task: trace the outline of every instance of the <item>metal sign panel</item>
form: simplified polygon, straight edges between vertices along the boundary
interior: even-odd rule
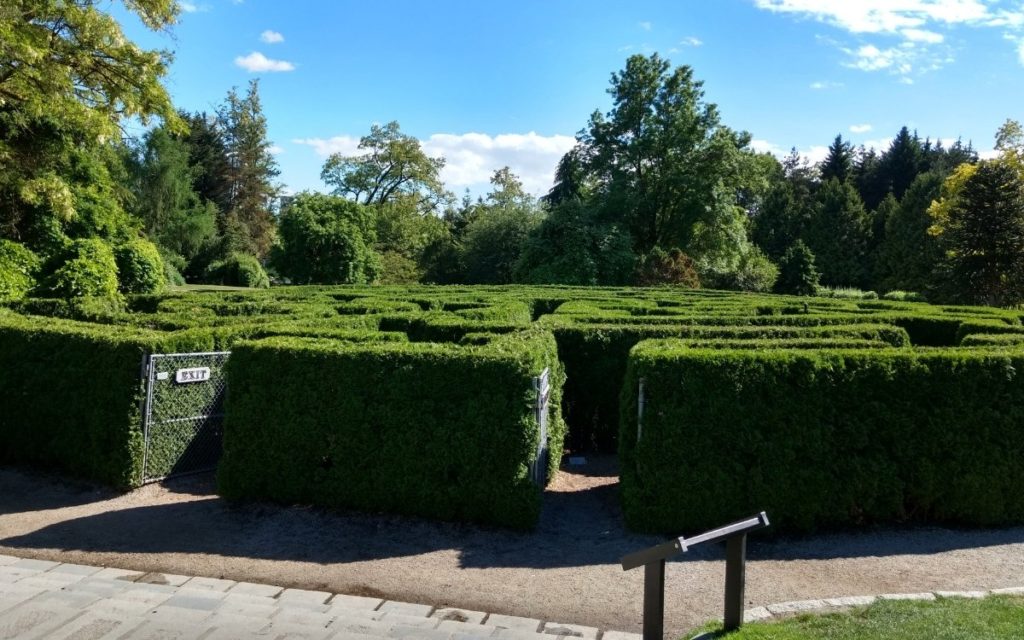
[[[533,384],[536,395],[536,402],[534,406],[540,432],[539,437],[536,457],[531,467],[531,475],[535,483],[542,487],[546,485],[547,481],[548,451],[548,430],[550,389],[550,368],[545,368],[540,375],[533,379]]]
[[[193,368],[178,369],[175,373],[175,381],[180,384],[188,383],[205,382],[210,381],[211,371],[209,367],[197,367]]]

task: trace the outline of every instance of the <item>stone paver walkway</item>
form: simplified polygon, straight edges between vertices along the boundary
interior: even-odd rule
[[[555,640],[559,638],[582,638],[586,640],[639,640],[639,635],[519,617],[453,609],[436,609],[431,606],[209,578],[153,573],[25,559],[0,554],[0,639],[105,640],[229,640],[258,637],[279,640],[382,639],[468,640],[474,638],[505,638],[511,640]]]

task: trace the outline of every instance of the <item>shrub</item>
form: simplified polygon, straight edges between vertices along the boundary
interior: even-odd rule
[[[843,299],[864,300],[875,300],[879,297],[877,293],[873,291],[867,291],[852,287],[818,287],[815,294],[820,297]]]
[[[40,266],[40,260],[34,253],[23,245],[4,239],[0,239],[0,303],[23,298],[35,285],[35,278]]]
[[[220,494],[232,499],[269,499],[286,503],[314,504],[491,523],[520,528],[533,527],[539,515],[541,489],[529,479],[528,466],[536,458],[539,433],[531,405],[534,399],[532,378],[551,366],[554,391],[549,431],[552,474],[560,462],[563,429],[558,410],[562,376],[551,334],[536,331],[499,337],[484,346],[384,343],[351,344],[295,338],[274,338],[235,346],[228,368],[229,394],[225,430],[225,454],[217,475]]]
[[[375,223],[372,209],[341,197],[311,193],[301,193],[281,213],[279,229],[281,244],[273,259],[275,267],[281,275],[296,284],[322,283],[328,284],[372,283],[380,269],[379,257],[371,248],[376,239]]]
[[[419,282],[422,274],[416,262],[402,254],[394,251],[385,251],[380,256],[380,269],[375,283],[383,285],[404,284],[414,284]]]
[[[700,288],[700,282],[695,263],[692,259],[676,247],[667,252],[656,247],[647,255],[642,257],[637,268],[636,285],[641,286],[674,285],[694,289]]]
[[[923,294],[898,290],[894,290],[886,293],[880,297],[884,300],[914,302],[927,302],[926,298]]]
[[[727,284],[727,288],[755,292],[771,292],[779,276],[779,268],[766,256],[759,250],[755,248],[745,254],[740,260],[736,272],[730,275]]]
[[[626,370],[629,351],[638,343],[645,339],[674,337],[694,340],[739,340],[754,341],[796,339],[837,339],[878,340],[897,346],[910,345],[909,337],[904,329],[883,325],[768,326],[760,325],[738,326],[703,326],[680,324],[645,324],[641,321],[630,324],[592,324],[548,321],[555,336],[568,378],[565,389],[566,420],[570,426],[570,445],[575,449],[595,449],[601,451],[616,451],[619,428],[619,392]]]
[[[113,251],[107,243],[97,238],[76,240],[53,261],[56,265],[42,281],[39,288],[41,292],[52,297],[63,298],[73,298],[94,297],[120,300],[118,280],[118,269]]]
[[[121,292],[128,294],[145,294],[156,293],[163,289],[165,282],[165,269],[163,260],[156,246],[147,240],[135,239],[116,248],[115,253]]]
[[[813,253],[801,240],[797,240],[786,252],[779,262],[779,275],[773,290],[778,293],[806,296],[815,295],[819,286],[820,274],[815,265],[815,258]]]
[[[1024,407],[1024,355],[950,350],[766,351],[691,350],[673,341],[649,341],[634,348],[622,392],[620,452],[624,511],[629,526],[642,531],[694,531],[766,509],[780,530],[810,531],[816,528],[882,522],[953,523],[988,526],[1024,521],[1024,468],[1018,463],[1024,453],[1024,430],[1020,429],[1020,407]],[[637,420],[637,384],[643,378],[646,406],[640,426]]]
[[[140,415],[141,392],[140,369],[144,353],[210,350],[209,336],[195,333],[168,334],[122,327],[99,326],[66,320],[31,318],[6,315],[0,317],[0,386],[5,390],[0,396],[0,462],[7,464],[29,464],[55,469],[68,474],[120,488],[128,488],[140,484],[143,444]]]
[[[253,288],[268,288],[270,285],[268,276],[259,262],[254,256],[240,253],[232,253],[227,258],[213,262],[206,268],[206,279],[208,283]]]

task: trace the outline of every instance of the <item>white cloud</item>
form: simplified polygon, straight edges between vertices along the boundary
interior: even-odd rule
[[[295,66],[293,63],[281,60],[276,60],[268,58],[261,53],[257,52],[253,52],[246,56],[239,56],[235,58],[235,65],[244,69],[250,72],[285,72],[294,70]]]
[[[789,13],[819,21],[854,33],[893,34],[905,29],[915,29],[931,23],[949,26],[959,24],[982,24],[995,18],[987,3],[979,0],[754,0],[758,8],[780,13]]]
[[[868,72],[886,70],[905,78],[915,70],[920,58],[918,50],[910,42],[910,46],[893,47],[881,49],[873,45],[864,45],[855,49],[842,48],[842,50],[851,58],[842,65]],[[937,68],[939,61],[931,60],[929,69]]]
[[[270,44],[274,44],[284,42],[284,38],[282,34],[278,32],[271,30],[266,30],[261,33],[260,38],[262,42]]]
[[[756,139],[751,141],[750,146],[753,151],[760,153],[770,153],[781,160],[790,154],[791,149],[785,149],[778,145],[769,141],[761,139]],[[817,163],[825,159],[828,155],[829,151],[827,146],[816,145],[805,149],[797,149],[798,154],[813,164]]]
[[[824,81],[817,81],[810,84],[809,87],[814,90],[820,90],[835,89],[844,87],[844,84],[840,82]]]
[[[851,125],[849,128],[852,133],[859,134],[870,132],[873,128],[873,126],[869,124],[860,124],[858,125]]]
[[[345,136],[336,136],[328,139],[318,138],[311,138],[293,139],[292,142],[296,144],[309,146],[313,148],[317,155],[324,157],[337,153],[347,156],[358,155],[360,151],[358,147],[360,141],[359,137]]]
[[[699,47],[703,45],[703,41],[698,38],[694,36],[690,36],[680,41],[680,45],[691,47]]]
[[[179,5],[183,12],[188,13],[207,12],[211,9],[209,5],[198,5],[191,2],[181,1]]]
[[[855,35],[861,40],[855,48],[837,43],[832,43],[853,56],[846,66],[868,71],[886,70],[901,77],[902,82],[910,84],[909,74],[936,70],[954,60],[949,46],[944,44],[946,37],[940,31],[959,27],[982,28],[999,28],[1017,37],[1024,25],[1024,4],[1014,0],[753,0],[756,8],[820,22]],[[865,36],[894,38],[900,41],[896,47],[862,42]],[[997,5],[1014,7],[1008,9]]]
[[[1024,38],[1018,43],[1018,53],[1019,59],[1021,64],[1024,65]]]
[[[520,177],[526,190],[537,195],[544,193],[550,188],[558,160],[576,144],[574,136],[562,135],[543,136],[533,132],[525,134],[500,134],[494,137],[485,134],[469,133],[460,135],[446,134],[435,134],[423,142],[424,150],[431,156],[443,155],[448,161],[441,175],[446,183],[455,187],[468,187],[485,183],[489,180],[493,171],[507,165]]]
[[[651,31],[653,27],[652,23],[648,21],[642,21],[638,23],[638,26],[642,29],[646,31]]]
[[[424,152],[433,157],[442,156],[447,160],[441,176],[448,188],[460,190],[466,187],[484,192],[494,171],[508,165],[520,178],[526,190],[535,195],[546,193],[551,187],[556,166],[561,157],[575,145],[575,137],[566,135],[546,136],[530,132],[525,134],[508,133],[493,136],[480,133],[453,134],[436,133],[421,141]],[[309,146],[322,158],[334,153],[345,155],[359,155],[359,137],[342,135],[327,139],[319,138],[294,139],[294,143]]]
[[[908,41],[917,42],[922,42],[930,44],[937,44],[943,42],[945,38],[943,35],[935,32],[922,29],[905,29],[900,32]]]
[[[278,145],[271,145],[268,149],[269,153],[273,155],[277,155],[285,153],[285,149]]]

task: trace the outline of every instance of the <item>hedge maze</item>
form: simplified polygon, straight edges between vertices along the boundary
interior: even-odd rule
[[[250,292],[194,292],[130,297],[127,311],[51,300],[27,300],[0,310],[0,462],[40,466],[124,488],[139,485],[144,447],[140,411],[143,387],[140,371],[145,354],[230,350],[223,456],[218,469],[219,492],[228,498],[324,505],[529,528],[538,520],[542,488],[533,478],[543,450],[534,379],[547,369],[552,388],[546,431],[549,479],[557,470],[564,450],[619,452],[625,521],[634,530],[677,533],[699,529],[765,509],[781,529],[795,531],[872,523],[915,522],[989,525],[1024,522],[1024,330],[1019,312],[880,300],[806,298],[667,289],[415,286],[411,287],[289,287]]]

